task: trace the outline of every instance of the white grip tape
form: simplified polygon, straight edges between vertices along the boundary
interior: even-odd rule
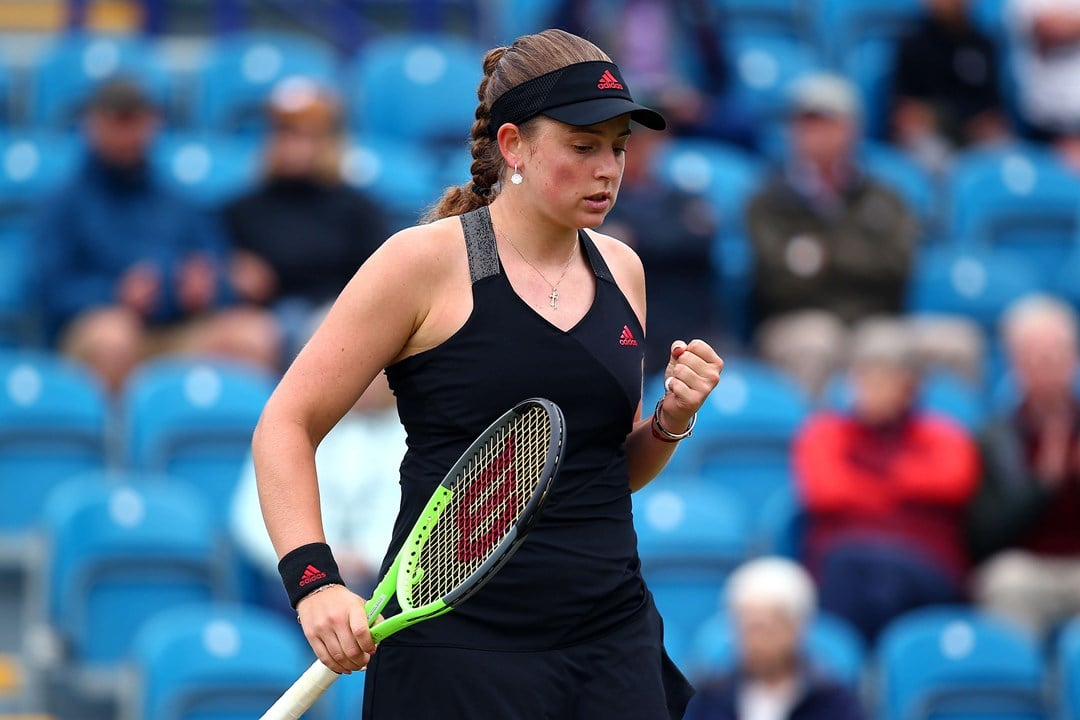
[[[296,681],[266,713],[262,715],[261,720],[298,720],[330,686],[340,676],[316,660]]]

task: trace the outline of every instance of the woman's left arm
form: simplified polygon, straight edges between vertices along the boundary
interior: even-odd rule
[[[673,343],[665,376],[666,393],[655,411],[642,418],[642,409],[639,402],[636,422],[625,443],[631,491],[635,491],[643,487],[657,475],[669,461],[679,441],[672,437],[684,434],[690,427],[690,423],[718,381],[724,362],[707,342],[695,338],[689,342],[678,340]],[[590,232],[608,263],[620,288],[634,310],[644,330],[646,305],[644,272],[640,259],[630,247],[612,237]],[[659,428],[654,424],[659,417]]]
[[[691,422],[709,394],[717,384],[723,367],[723,361],[708,343],[696,338],[688,344],[681,340],[673,342],[664,382],[666,392],[653,413],[637,421],[626,441],[626,450],[631,492],[641,489],[661,471],[670,459],[677,445],[685,440],[674,439],[691,429]]]

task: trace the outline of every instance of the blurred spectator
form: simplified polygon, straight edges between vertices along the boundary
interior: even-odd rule
[[[1015,35],[1017,77],[1020,111],[1028,135],[1034,139],[1054,143],[1062,153],[1065,160],[1080,169],[1080,86],[1076,83],[1080,73],[1080,6],[1073,0],[1011,0],[1009,19]]]
[[[814,394],[843,361],[848,327],[866,316],[901,313],[918,230],[914,216],[897,195],[861,172],[854,154],[860,133],[860,108],[853,86],[840,76],[819,73],[796,82],[792,95],[790,126],[792,140],[791,155],[783,171],[754,196],[749,203],[747,224],[754,255],[752,299],[757,322],[756,343],[765,359],[789,371]]]
[[[148,169],[147,152],[158,130],[158,114],[140,85],[122,78],[104,82],[89,100],[84,126],[89,151],[83,166],[69,184],[42,206],[36,236],[44,313],[50,333],[58,333],[61,350],[93,366],[111,391],[119,390],[132,368],[149,355],[172,352],[210,353],[236,357],[267,367],[277,367],[277,331],[272,319],[261,312],[239,309],[222,310],[229,296],[223,270],[226,247],[222,233],[212,218],[165,188]]]
[[[912,31],[901,40],[895,64],[896,71],[892,122],[896,141],[931,171],[944,171],[954,150],[972,145],[1002,140],[1009,134],[999,95],[999,61],[996,48],[991,39],[972,24],[969,11],[970,0],[924,0],[928,13]]]
[[[1069,617],[1080,613],[1080,406],[1076,394],[1077,364],[1077,316],[1070,306],[1046,296],[1030,296],[1016,302],[1004,315],[1002,330],[1012,374],[1021,394],[1016,409],[989,427],[980,440],[984,469],[982,484],[971,508],[970,534],[974,556],[987,559],[976,572],[976,597],[981,603],[1044,636]]]
[[[624,173],[617,200],[602,229],[635,248],[646,269],[648,309],[645,366],[646,374],[662,373],[670,357],[670,343],[676,339],[700,338],[716,343],[721,332],[720,311],[717,305],[717,272],[710,255],[716,229],[716,216],[711,206],[704,198],[677,189],[659,179],[655,173],[656,157],[668,140],[664,132],[635,133],[626,153]]]
[[[892,618],[921,605],[961,601],[968,565],[964,536],[964,509],[978,482],[979,465],[975,443],[959,428],[946,419],[926,414],[915,405],[920,382],[909,326],[902,321],[882,319],[864,322],[853,336],[850,380],[853,392],[852,408],[842,413],[823,412],[811,418],[796,439],[794,455],[795,478],[807,517],[806,561],[819,583],[823,608],[848,619],[871,641]]]
[[[748,562],[733,573],[727,583],[726,604],[737,634],[739,666],[733,674],[698,683],[698,691],[687,709],[686,720],[861,720],[864,715],[854,694],[846,688],[816,673],[809,665],[803,654],[803,633],[817,610],[814,585],[803,568],[790,560],[766,557]]]
[[[361,265],[388,236],[388,225],[379,206],[343,182],[340,172],[340,106],[331,92],[305,77],[288,77],[272,92],[269,109],[271,130],[264,152],[265,176],[259,187],[225,207],[224,216],[235,250],[230,274],[236,294],[245,302],[272,309],[284,333],[288,361],[299,349],[298,337],[311,320],[313,311],[334,299]]]
[[[327,542],[331,545],[343,576],[350,588],[362,595],[374,587],[380,565],[389,545],[400,497],[398,469],[405,452],[405,431],[399,420],[394,397],[384,375],[380,373],[352,409],[325,437],[317,448],[316,465],[322,502],[323,526]],[[231,509],[230,527],[233,538],[245,558],[257,572],[260,601],[269,607],[294,615],[282,590],[277,556],[267,533],[260,509],[254,463],[249,459],[241,475]]]

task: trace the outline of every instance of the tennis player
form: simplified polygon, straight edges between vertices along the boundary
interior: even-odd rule
[[[665,128],[661,115],[635,103],[617,66],[593,44],[563,31],[547,30],[486,53],[472,138],[472,181],[447,191],[424,224],[396,233],[360,268],[268,402],[254,437],[254,451],[261,505],[287,591],[314,652],[328,667],[343,674],[367,668],[363,717],[372,720],[464,719],[569,720],[681,718],[693,690],[663,651],[661,621],[639,570],[629,493],[651,481],[692,428],[696,412],[718,381],[723,362],[704,341],[673,339],[664,398],[642,419],[641,397],[645,304],[643,267],[631,249],[615,239],[587,230],[599,226],[617,198],[630,130]],[[507,565],[474,597],[453,612],[386,639],[375,655],[361,599],[342,585],[321,528],[313,449],[384,367],[408,435],[408,452],[401,466],[402,503],[385,569],[434,489],[468,444],[496,418],[520,400],[540,395],[559,404],[566,417],[567,443],[555,487],[533,531]]]

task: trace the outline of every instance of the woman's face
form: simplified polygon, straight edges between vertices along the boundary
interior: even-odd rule
[[[623,173],[626,148],[630,132],[629,115],[622,115],[599,124],[588,126],[573,126],[542,117],[535,123],[533,132],[526,138],[525,160],[521,172],[535,200],[544,212],[563,225],[576,228],[594,228],[600,225],[616,200]]]

